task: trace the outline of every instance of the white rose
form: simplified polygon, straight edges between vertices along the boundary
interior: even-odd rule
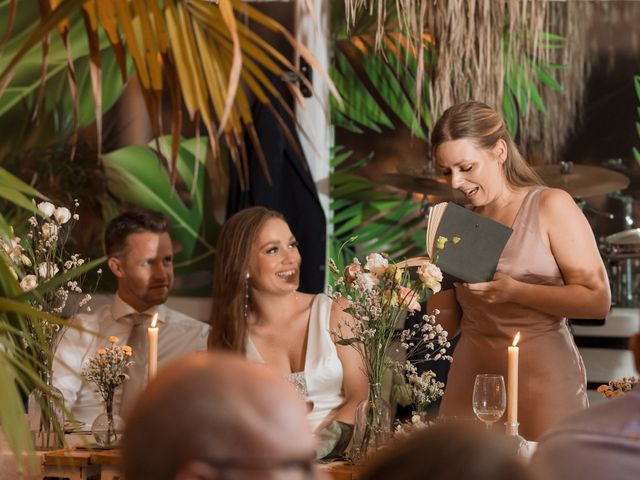
[[[431,289],[435,293],[439,292],[441,288],[441,284],[443,277],[441,270],[435,265],[433,263],[427,262],[421,266],[417,269],[417,273],[420,279],[424,286]]]
[[[69,221],[71,217],[71,213],[70,212],[67,208],[63,207],[59,207],[54,210],[53,215],[55,219],[59,224],[63,224]]]
[[[378,285],[378,279],[373,274],[367,273],[363,273],[358,276],[356,281],[359,283],[363,290],[368,291],[372,290],[374,286]]]
[[[24,292],[30,291],[30,290],[34,289],[37,285],[37,279],[35,275],[28,275],[24,277],[20,283],[20,286]]]
[[[37,208],[46,216],[44,217],[49,217],[53,214],[55,210],[55,206],[52,203],[48,202],[42,202],[37,205]]]
[[[57,265],[53,263],[49,262],[43,262],[38,265],[38,273],[40,277],[46,279],[50,279],[58,273],[59,269]]]
[[[388,264],[388,260],[378,253],[373,253],[366,257],[365,269],[377,276],[383,276]]]

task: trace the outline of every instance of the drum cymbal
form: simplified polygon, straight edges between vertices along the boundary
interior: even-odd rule
[[[637,229],[632,229],[623,231],[607,236],[605,240],[608,244],[617,245],[640,245],[640,228],[635,228]]]
[[[444,176],[416,176],[403,173],[387,173],[376,176],[373,180],[378,183],[394,187],[403,190],[411,192],[437,196],[453,197],[454,192],[447,182]]]
[[[569,173],[562,173],[562,165],[546,165],[533,168],[548,186],[562,189],[568,192],[572,197],[579,198],[583,198],[603,195],[624,189],[628,186],[630,182],[629,178],[621,173],[608,169],[600,167],[584,165],[573,165],[570,169]]]

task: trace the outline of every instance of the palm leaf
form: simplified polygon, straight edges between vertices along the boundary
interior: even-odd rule
[[[195,172],[198,165],[203,165],[207,148],[206,139],[200,139],[200,146],[196,147],[194,140],[190,140],[181,144],[177,159],[177,171],[180,179],[190,188],[195,185],[189,206],[174,192],[166,168],[159,163],[158,156],[168,155],[171,150],[171,137],[161,137],[158,142],[161,151],[154,150],[155,142],[146,147],[140,146],[129,146],[104,155],[103,159],[109,190],[117,197],[123,201],[139,205],[162,212],[169,218],[173,226],[172,237],[181,244],[182,250],[177,257],[178,261],[189,258],[198,243],[210,250],[214,248],[200,234],[203,212],[205,176],[200,174],[196,179]],[[197,149],[201,157],[194,156]]]

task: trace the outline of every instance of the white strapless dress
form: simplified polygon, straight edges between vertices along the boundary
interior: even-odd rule
[[[320,430],[330,422],[336,409],[341,406],[344,401],[344,394],[342,389],[343,375],[343,369],[334,343],[330,334],[330,327],[329,322],[333,300],[325,294],[317,294],[313,301],[309,319],[307,348],[303,372],[294,372],[286,376],[298,390],[305,395],[305,401],[312,402],[313,408],[308,414],[309,423],[314,431]],[[246,357],[250,361],[258,363],[265,363],[249,336],[247,336]]]

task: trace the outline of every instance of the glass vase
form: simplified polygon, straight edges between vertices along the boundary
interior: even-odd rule
[[[355,461],[360,461],[376,451],[390,439],[391,431],[391,408],[388,402],[382,398],[380,384],[370,385],[368,398],[360,403],[356,409],[354,426],[353,439],[350,451],[350,457]]]
[[[104,448],[115,448],[120,442],[124,429],[125,424],[123,419],[117,414],[113,413],[113,403],[108,401],[105,405],[105,412],[97,416],[92,425],[91,430],[95,440],[98,446]]]
[[[505,425],[506,441],[513,453],[516,455],[527,458],[529,455],[529,445],[527,441],[518,433],[519,422],[506,422]]]
[[[63,448],[64,440],[63,426],[64,420],[64,400],[62,392],[52,385],[52,377],[50,372],[41,372],[40,376],[44,385],[36,387],[29,395],[28,400],[28,416],[30,428],[35,449],[41,451],[60,449]]]

